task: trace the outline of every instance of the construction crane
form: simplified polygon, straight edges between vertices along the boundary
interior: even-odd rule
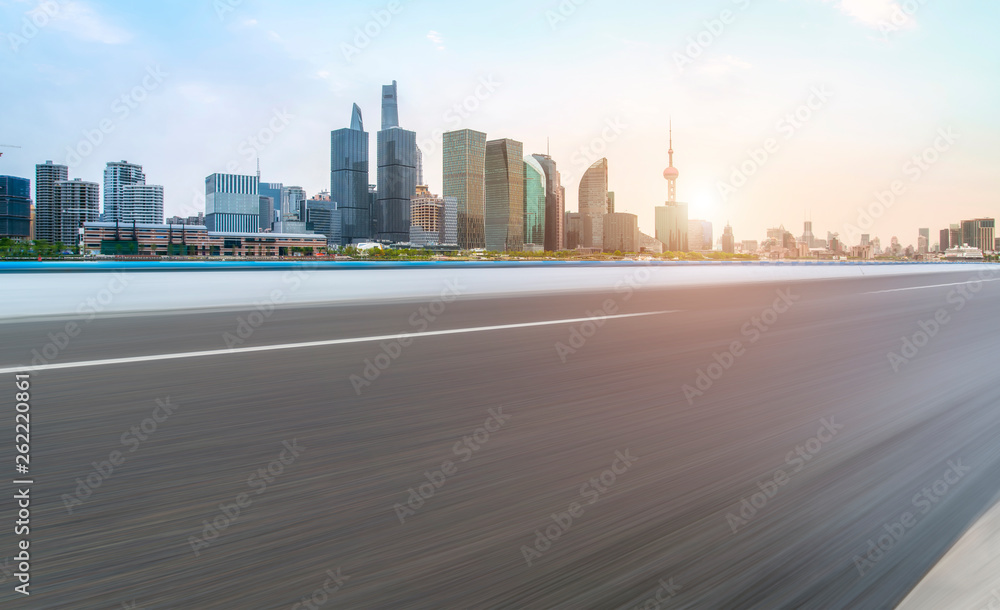
[[[22,147],[20,146],[10,145],[6,145],[0,144],[0,147],[20,149]],[[0,153],[0,157],[2,157],[3,153],[1,151]]]

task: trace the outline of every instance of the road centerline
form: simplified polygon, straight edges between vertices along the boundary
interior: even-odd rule
[[[461,334],[580,323],[601,319],[606,320],[631,318],[678,313],[677,309],[658,311],[566,319],[498,325],[383,335],[257,346],[148,355],[28,366],[20,366],[0,368],[0,374],[22,373],[123,364],[249,353],[318,347],[382,341],[407,338],[411,339],[415,338]]]

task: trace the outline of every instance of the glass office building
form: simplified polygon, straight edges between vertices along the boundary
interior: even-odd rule
[[[688,252],[688,235],[689,221],[687,204],[681,203],[669,203],[655,208],[655,236],[664,246],[665,251],[680,252]]]
[[[256,233],[260,227],[260,206],[259,183],[257,176],[225,174],[216,173],[206,178],[206,213],[205,220],[208,231],[227,232]]]
[[[531,245],[541,249],[545,249],[546,195],[546,177],[544,169],[534,157],[529,155],[524,157],[524,232],[523,237],[525,246]]]
[[[376,238],[392,242],[406,242],[409,238],[409,229],[411,225],[410,208],[412,199],[416,193],[417,179],[416,156],[416,133],[397,127],[393,127],[379,132],[377,138],[377,194],[373,216]]]
[[[485,248],[485,177],[486,133],[465,129],[443,134],[443,194],[444,198],[453,197],[457,200],[457,242],[460,247],[466,249]]]
[[[306,229],[327,236],[327,244],[332,247],[337,247],[343,245],[343,217],[342,210],[338,208],[338,202],[322,200],[308,200],[304,202]]]
[[[368,196],[369,174],[369,134],[364,131],[362,114],[360,109],[356,103],[353,108],[350,128],[333,131],[331,135],[331,199],[338,204],[342,220],[341,245],[347,245],[367,241],[372,237],[371,207]]]
[[[279,219],[278,212],[280,208],[284,186],[282,183],[271,183],[259,182],[258,187],[258,192],[261,202],[259,213],[260,217],[259,222],[260,230],[264,231],[272,229],[275,221]],[[265,198],[269,200],[269,205],[265,206],[264,201]]]
[[[522,251],[524,242],[524,164],[523,143],[510,139],[500,139],[486,142],[485,183],[485,219],[486,249],[492,251]]]
[[[0,238],[8,238],[20,240],[27,240],[30,236],[31,204],[29,179],[10,176],[0,176]]]

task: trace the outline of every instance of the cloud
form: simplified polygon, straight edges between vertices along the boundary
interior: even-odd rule
[[[431,42],[435,44],[436,48],[441,51],[445,50],[444,42],[443,38],[441,34],[437,32],[432,30],[427,35],[427,37]]]
[[[52,27],[71,34],[84,41],[113,45],[126,43],[133,38],[131,33],[106,21],[88,4],[78,1],[67,1],[56,4],[58,8],[52,14]],[[40,6],[36,11],[45,9]]]
[[[897,29],[902,28],[915,27],[915,22],[913,15],[914,11],[904,11],[900,3],[894,0],[824,0],[824,2],[835,2],[837,7],[844,13],[852,17],[866,26],[877,28],[891,26]]]

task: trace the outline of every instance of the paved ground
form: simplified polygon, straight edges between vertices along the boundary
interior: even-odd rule
[[[124,316],[79,323],[81,332],[60,349],[67,319],[1,323],[0,370],[31,361],[35,350],[52,365],[127,357],[128,362],[38,371],[32,375],[32,594],[29,601],[12,592],[14,577],[1,572],[0,605],[36,608],[193,608],[290,608],[326,585],[333,592],[315,596],[320,608],[634,608],[659,595],[662,608],[883,608],[897,605],[993,503],[1000,489],[1000,391],[995,370],[1000,282],[955,286],[976,276],[954,274],[505,298],[281,309],[251,321],[250,312],[224,311]],[[481,330],[420,337],[398,350],[375,341],[256,351],[244,348],[420,331]],[[940,310],[949,317],[895,372],[888,357]],[[607,320],[595,328],[578,323],[523,324],[585,317],[607,305],[615,314],[674,312]],[[107,479],[94,471],[117,450],[123,453]],[[13,554],[12,527],[0,534],[1,557]],[[240,319],[263,324],[242,340]],[[0,445],[0,462],[13,463],[12,445]],[[237,352],[195,356],[193,352],[227,349],[226,336]],[[12,402],[3,398],[3,421],[13,421]],[[0,516],[13,523],[13,504],[7,501]],[[189,355],[169,360],[143,359],[172,352]]]

